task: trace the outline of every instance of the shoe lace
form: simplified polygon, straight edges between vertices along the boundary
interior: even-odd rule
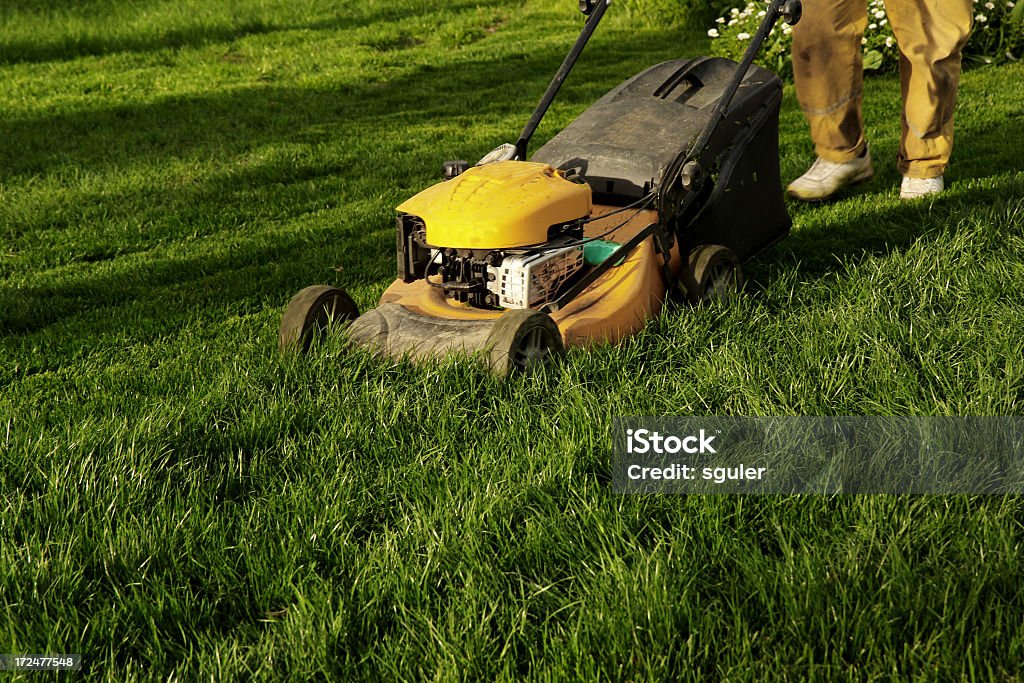
[[[905,183],[908,188],[923,189],[934,187],[939,187],[942,182],[941,178],[908,178],[905,179]]]
[[[814,162],[804,175],[810,178],[820,178],[831,174],[839,164],[830,161],[818,156]]]

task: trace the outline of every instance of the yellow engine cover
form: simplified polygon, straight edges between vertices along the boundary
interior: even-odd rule
[[[421,218],[425,223],[427,244],[436,247],[490,250],[536,245],[547,241],[549,227],[586,217],[591,212],[591,192],[588,186],[567,180],[548,164],[517,161],[504,161],[471,168],[455,178],[430,187],[400,205],[397,210]]]

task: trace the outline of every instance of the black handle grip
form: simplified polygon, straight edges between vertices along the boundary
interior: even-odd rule
[[[782,17],[786,24],[792,26],[798,23],[802,17],[802,0],[787,0],[781,10]]]

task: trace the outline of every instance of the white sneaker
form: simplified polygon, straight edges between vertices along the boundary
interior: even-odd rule
[[[869,150],[866,147],[864,155],[844,163],[834,163],[818,157],[808,171],[791,183],[787,189],[789,196],[805,201],[820,201],[830,197],[843,187],[868,181],[873,177],[874,173]]]
[[[944,181],[943,176],[932,178],[912,178],[904,175],[902,182],[900,192],[900,198],[904,200],[909,200],[916,199],[939,193],[944,190]]]

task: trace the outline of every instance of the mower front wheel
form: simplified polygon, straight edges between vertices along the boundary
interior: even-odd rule
[[[315,285],[303,289],[291,299],[284,312],[279,331],[279,350],[306,353],[315,339],[322,334],[332,324],[350,322],[359,316],[358,307],[344,290],[324,285]]]
[[[726,300],[738,294],[743,284],[743,275],[739,260],[733,252],[727,248],[719,245],[705,244],[697,247],[690,252],[679,283],[682,293],[690,303],[696,305]]]
[[[506,312],[498,319],[488,337],[486,345],[490,353],[490,368],[497,376],[506,377],[519,372],[529,373],[541,368],[549,367],[554,360],[564,352],[561,333],[551,317],[545,313],[530,309],[513,309]]]

